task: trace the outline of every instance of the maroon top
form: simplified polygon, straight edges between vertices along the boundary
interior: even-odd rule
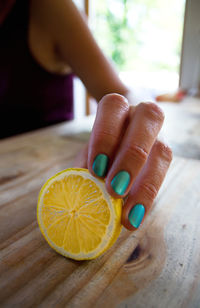
[[[29,2],[28,0],[17,0],[8,16],[0,27],[0,138],[9,136],[38,128],[63,121],[73,119],[73,78],[72,74],[66,75],[60,75],[47,72],[34,60],[30,52],[27,42],[27,38]]]

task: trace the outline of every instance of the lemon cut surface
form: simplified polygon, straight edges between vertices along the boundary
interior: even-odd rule
[[[71,168],[62,171],[55,175],[46,182],[40,191],[37,210],[37,218],[40,229],[43,235],[51,247],[64,256],[78,260],[94,259],[111,247],[117,239],[121,230],[121,222],[122,200],[112,198],[107,192],[105,186],[104,181],[94,177],[85,169]]]

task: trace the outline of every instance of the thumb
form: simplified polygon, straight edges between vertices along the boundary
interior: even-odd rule
[[[83,168],[88,168],[87,164],[88,156],[88,144],[86,144],[83,149],[79,152],[74,161],[73,164],[74,167]]]

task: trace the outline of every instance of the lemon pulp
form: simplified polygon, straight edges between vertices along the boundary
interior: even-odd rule
[[[62,171],[55,175],[45,183],[41,190],[39,197],[37,211],[37,217],[40,229],[43,235],[52,248],[63,255],[77,260],[92,259],[97,257],[110,247],[115,242],[121,231],[121,220],[122,200],[112,198],[107,192],[105,186],[104,181],[94,177],[85,169],[71,168]]]

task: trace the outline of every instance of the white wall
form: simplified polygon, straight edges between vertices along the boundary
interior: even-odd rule
[[[182,53],[181,67],[180,78],[180,84],[181,88],[191,89],[189,90],[195,94],[200,84],[200,0],[186,0],[186,7],[185,20],[183,40]]]

